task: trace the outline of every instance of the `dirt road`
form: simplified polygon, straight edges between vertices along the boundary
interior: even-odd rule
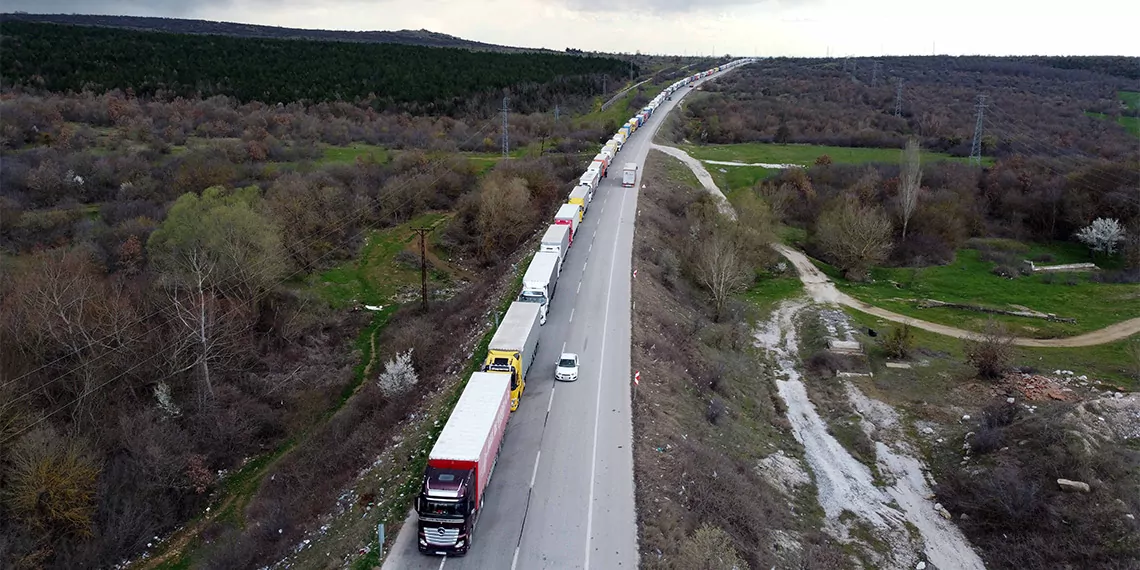
[[[685,163],[696,176],[707,191],[718,197],[719,209],[721,213],[735,219],[736,213],[722,192],[713,180],[712,176],[698,160],[692,157],[683,150],[673,147],[662,145],[652,144],[651,148],[665,153]]]
[[[976,339],[981,338],[977,333],[909,317],[870,305],[839,291],[835,286],[803,253],[782,244],[771,244],[775,250],[792,262],[810,296],[817,302],[841,304],[881,318],[952,337]],[[1071,337],[1052,339],[1040,339],[1016,337],[1012,340],[1014,345],[1029,347],[1086,347],[1116,341],[1140,333],[1140,318],[1134,318],[1094,331]]]

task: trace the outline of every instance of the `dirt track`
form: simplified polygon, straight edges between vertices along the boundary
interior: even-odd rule
[[[803,253],[781,244],[771,244],[775,250],[792,262],[812,299],[818,302],[835,303],[851,307],[865,313],[896,322],[903,323],[925,330],[953,337],[979,339],[978,333],[909,317],[870,305],[839,291],[835,286]],[[1038,339],[1019,337],[1013,338],[1013,344],[1028,347],[1078,347],[1091,346],[1116,341],[1140,333],[1140,318],[1134,318],[1094,331],[1071,337],[1051,339]]]

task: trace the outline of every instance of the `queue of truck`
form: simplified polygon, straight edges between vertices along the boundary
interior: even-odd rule
[[[546,322],[568,249],[572,247],[579,225],[603,178],[607,177],[617,155],[628,140],[674,92],[701,78],[754,60],[750,58],[735,61],[684,78],[670,85],[621,127],[597,154],[555,215],[524,275],[522,289],[497,326],[480,371],[472,374],[430,453],[415,507],[418,517],[418,546],[421,553],[453,556],[466,554],[472,546],[473,535],[504,437],[510,414],[517,409],[539,346],[540,329]],[[622,187],[635,187],[639,168],[636,162],[627,162],[622,171]]]

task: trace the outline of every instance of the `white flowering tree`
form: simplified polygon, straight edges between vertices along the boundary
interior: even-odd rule
[[[1090,225],[1083,228],[1077,232],[1076,237],[1094,252],[1101,252],[1111,255],[1116,252],[1117,244],[1123,241],[1125,237],[1125,230],[1118,220],[1111,218],[1097,218]]]
[[[404,353],[399,353],[391,360],[386,363],[384,372],[379,375],[378,382],[379,386],[384,394],[389,397],[393,397],[405,392],[413,387],[418,381],[418,376],[414,369],[412,362],[412,349],[410,348]]]

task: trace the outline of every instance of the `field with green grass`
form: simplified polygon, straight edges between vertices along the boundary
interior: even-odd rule
[[[701,161],[711,160],[752,164],[793,164],[810,167],[820,155],[828,155],[834,163],[857,164],[874,162],[885,163],[898,163],[902,149],[847,147],[842,147],[796,144],[743,143],[727,145],[701,145],[687,144],[679,146]],[[756,166],[731,166],[705,163],[717,184],[729,193],[742,188],[749,188],[779,170]],[[923,151],[921,160],[925,163],[947,160],[965,163],[969,158],[951,156],[947,154]],[[983,156],[983,164],[993,165],[993,158]]]
[[[1037,318],[997,315],[992,317],[1007,324],[1011,332],[1019,336],[1042,338],[1066,337],[1098,329],[1128,319],[1140,317],[1140,288],[1133,284],[1111,284],[1090,282],[1090,273],[1036,274],[1010,279],[991,273],[997,263],[985,259],[984,253],[976,249],[962,249],[950,265],[919,268],[876,268],[871,271],[872,282],[856,283],[844,280],[836,268],[817,260],[812,260],[845,292],[867,303],[908,316],[970,330],[981,330],[991,314],[948,308],[920,308],[915,301],[927,299],[1007,310],[1029,309],[1066,318],[1076,318],[1076,323],[1055,322]],[[1052,257],[1051,263],[1068,263],[1091,261],[1087,251],[1075,244],[1027,245],[1014,255],[1019,259],[1041,259],[1045,254]]]
[[[889,402],[896,405],[921,400],[935,406],[961,402],[952,402],[946,399],[958,384],[973,378],[975,372],[965,361],[962,340],[915,328],[911,332],[916,350],[912,360],[927,361],[928,365],[906,369],[894,369],[883,366],[888,357],[879,344],[879,339],[898,324],[847,308],[843,308],[858,331],[857,338],[865,346],[875,374],[873,382],[879,388],[878,392]],[[1140,365],[1133,351],[1140,350],[1140,338],[1135,337],[1111,343],[1082,348],[1041,348],[1015,347],[1011,366],[1035,369],[1047,375],[1058,369],[1071,370],[1077,375],[1086,375],[1109,386],[1134,390],[1140,387]],[[865,333],[868,328],[874,329],[881,335],[873,339]],[[900,394],[907,394],[900,400],[891,397]]]
[[[354,143],[347,146],[326,146],[322,149],[323,153],[323,157],[319,162],[323,164],[350,163],[354,162],[359,158],[369,158],[374,160],[379,163],[385,163],[389,158],[389,151],[383,147],[364,143]]]
[[[448,216],[441,213],[428,213],[395,227],[371,232],[362,248],[359,258],[345,262],[310,279],[312,286],[337,309],[355,303],[387,306],[402,287],[417,287],[420,282],[420,271],[418,267],[397,263],[396,255],[402,251],[410,248],[418,252],[418,245],[412,241],[418,236],[412,229],[418,227],[432,227],[434,231],[427,237],[434,244],[434,233],[444,229]],[[450,268],[440,267],[429,258],[429,281],[439,284],[448,282],[451,278]]]
[[[1140,110],[1140,92],[1123,91],[1119,91],[1117,95],[1120,100],[1132,111]],[[1128,116],[1121,116],[1117,118],[1116,122],[1122,126],[1130,133],[1140,138],[1140,117]],[[1107,115],[1103,113],[1090,112],[1086,112],[1086,115],[1100,119],[1106,119]]]

